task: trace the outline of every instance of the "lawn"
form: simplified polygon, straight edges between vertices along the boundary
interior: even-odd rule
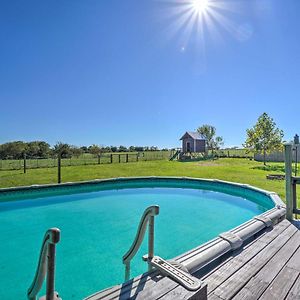
[[[184,162],[162,160],[158,161],[144,161],[128,163],[95,165],[85,166],[67,166],[62,168],[62,182],[89,180],[100,178],[124,177],[133,176],[185,176],[203,178],[212,178],[249,184],[264,189],[278,193],[284,201],[285,189],[284,181],[267,180],[266,175],[272,173],[282,174],[285,166],[281,163],[270,163],[266,171],[261,162],[256,162],[248,159],[228,158],[222,158],[214,161]],[[21,170],[5,171],[0,171],[0,187],[7,187],[38,184],[55,183],[57,179],[57,168],[42,168],[40,169],[33,169],[27,170],[27,174],[23,174]]]

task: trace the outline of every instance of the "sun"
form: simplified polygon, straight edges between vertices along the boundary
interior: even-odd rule
[[[206,12],[208,10],[209,6],[209,0],[192,0],[192,7],[194,11],[198,14],[202,14]]]
[[[253,30],[251,26],[242,26],[234,20],[236,16],[240,11],[239,0],[155,0],[164,2],[168,8],[168,13],[166,16],[169,24],[164,31],[169,35],[168,39],[174,38],[178,39],[178,48],[181,53],[191,53],[190,49],[195,48],[197,55],[197,59],[203,61],[203,67],[204,65],[206,50],[206,44],[208,44],[208,38],[211,42],[216,43],[223,42],[223,37],[226,31],[239,40],[250,38]]]

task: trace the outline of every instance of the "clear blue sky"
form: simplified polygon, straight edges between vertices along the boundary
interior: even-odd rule
[[[258,116],[265,111],[270,114],[285,133],[285,138],[290,140],[296,132],[300,133],[299,117],[300,101],[300,0],[263,0],[225,1],[211,0],[207,10],[193,19],[187,12],[191,8],[181,0],[108,0],[33,0],[1,0],[0,5],[0,61],[0,143],[16,140],[46,140],[51,144],[62,141],[77,145],[101,144],[108,145],[156,145],[162,147],[178,146],[180,137],[186,130],[193,130],[204,123],[216,126],[218,134],[224,136],[226,146],[242,144],[245,138],[245,130],[254,124]]]

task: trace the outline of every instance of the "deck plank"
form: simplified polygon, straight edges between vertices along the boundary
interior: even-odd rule
[[[289,261],[287,265],[289,267],[300,272],[300,247],[294,254],[292,257]]]
[[[300,275],[299,275],[291,289],[285,300],[300,300]]]
[[[299,247],[300,243],[300,233],[298,230],[288,241],[265,265],[255,276],[250,279],[250,280],[233,299],[237,300],[242,299],[258,299],[261,295],[268,287],[281,270],[289,260]]]
[[[224,299],[229,299],[236,295],[251,278],[256,275],[259,271],[286,243],[297,231],[297,228],[293,226],[289,226],[282,234],[274,239],[269,245],[261,251],[252,259],[248,263],[238,270],[230,277],[226,281],[220,285],[215,289],[214,293]]]
[[[126,283],[117,287],[103,291],[92,296],[87,299],[92,300],[119,299],[133,299],[137,300],[142,299],[170,299],[167,294],[174,295],[180,295],[180,299],[204,299],[208,298],[203,296],[207,294],[207,287],[205,283],[203,289],[196,291],[189,291],[184,288],[180,285],[171,279],[160,275],[158,276],[154,276],[151,273],[150,276],[139,276],[140,280],[133,280]]]
[[[207,300],[207,285],[205,284],[199,291],[192,293],[181,286],[172,290],[172,291],[167,293],[161,297],[157,298],[143,298],[146,299],[150,299],[169,300],[179,299],[184,300]]]
[[[285,266],[280,272],[273,282],[272,283],[265,291],[259,299],[263,300],[284,299],[287,295],[294,284],[300,273],[300,272],[295,272],[295,270]]]
[[[274,239],[291,225],[288,221],[283,221],[275,227],[274,226],[273,230],[255,240],[251,245],[243,250],[236,251],[233,257],[229,260],[223,265],[217,269],[213,270],[208,276],[204,276],[203,280],[208,283],[208,292],[209,294],[213,291],[227,279],[243,266],[249,262],[254,256],[268,245]]]
[[[92,300],[117,299],[129,299],[137,294],[144,289],[149,288],[151,289],[151,285],[152,285],[160,281],[164,276],[160,276],[158,272],[152,272],[150,273],[145,273],[130,280],[122,284],[114,286],[113,287],[97,293],[85,299]]]

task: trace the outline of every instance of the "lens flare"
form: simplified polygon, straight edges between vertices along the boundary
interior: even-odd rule
[[[206,12],[209,7],[209,0],[193,0],[192,3],[193,10],[198,14],[202,14],[202,13]]]

